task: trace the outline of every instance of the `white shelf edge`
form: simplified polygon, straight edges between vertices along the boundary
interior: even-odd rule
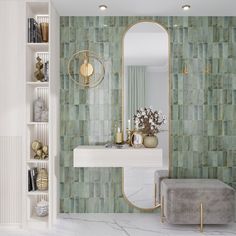
[[[30,86],[46,87],[49,87],[49,82],[27,82],[26,84]]]
[[[26,45],[30,48],[36,52],[48,52],[49,50],[49,43],[27,43]]]
[[[50,124],[48,122],[28,122],[27,125],[37,125]]]
[[[48,163],[49,162],[48,158],[47,160],[40,160],[34,159],[36,160],[27,160],[28,165],[29,164],[33,164],[44,163]]]
[[[48,191],[41,191],[35,190],[37,191],[29,191],[26,193],[30,196],[34,196],[43,195],[48,195]]]

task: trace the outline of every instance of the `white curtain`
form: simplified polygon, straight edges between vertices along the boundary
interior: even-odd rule
[[[144,66],[128,66],[127,69],[127,73],[128,89],[127,87],[128,93],[128,97],[127,95],[128,101],[128,119],[132,119],[134,114],[136,114],[137,109],[145,106],[145,83],[146,71],[146,67]]]

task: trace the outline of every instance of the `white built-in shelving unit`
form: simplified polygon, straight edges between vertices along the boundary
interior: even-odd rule
[[[50,227],[55,219],[58,211],[58,182],[59,139],[59,86],[60,82],[59,71],[59,17],[50,0],[25,0],[25,27],[26,31],[25,42],[25,80],[26,102],[26,116],[25,127],[26,131],[25,144],[25,167],[23,173],[23,181],[24,185],[23,194],[23,225],[28,226],[36,226],[40,227],[45,226]],[[38,22],[49,22],[49,42],[39,43],[31,43],[27,42],[28,36],[28,18],[33,18]],[[48,178],[49,182],[47,191],[28,191],[28,170],[34,167],[39,168],[46,168],[48,172]],[[44,100],[49,114],[48,122],[35,122],[33,113],[34,107],[34,101],[39,97]],[[41,82],[36,80],[34,74],[36,69],[35,65],[37,56],[41,58],[43,63],[49,60],[49,82]],[[49,147],[49,152],[48,159],[42,160],[34,159],[34,154],[31,148],[31,144],[33,140],[38,140]],[[35,205],[43,199],[49,202],[49,214],[45,217],[38,217],[35,213]]]

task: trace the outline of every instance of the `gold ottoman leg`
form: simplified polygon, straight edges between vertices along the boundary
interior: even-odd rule
[[[156,195],[157,188],[157,184],[155,182],[155,185],[154,192],[155,190],[154,195],[154,206],[158,205],[157,204],[157,199],[156,201],[157,193]]]
[[[161,223],[164,223],[164,198],[165,197],[161,196]]]
[[[203,232],[203,216],[204,218],[203,213],[203,205],[201,202],[200,207],[200,232]]]

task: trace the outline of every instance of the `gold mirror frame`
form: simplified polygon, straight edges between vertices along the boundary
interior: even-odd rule
[[[134,23],[128,26],[126,30],[124,32],[122,38],[122,48],[121,46],[122,54],[121,52],[122,58],[122,68],[121,74],[122,72],[122,127],[124,130],[124,76],[124,39],[127,32],[135,25],[141,23],[152,23],[156,24],[160,27],[167,33],[168,37],[168,79],[169,87],[168,85],[169,103],[169,114],[168,119],[169,139],[169,158],[168,163],[169,167],[168,172],[169,170],[169,176],[171,176],[171,172],[172,168],[171,164],[172,162],[172,154],[171,149],[172,145],[170,132],[172,127],[171,120],[171,109],[172,99],[171,95],[170,90],[172,87],[171,78],[170,74],[171,76],[170,68],[171,70],[170,50],[170,35],[166,27],[161,24],[157,21],[153,20],[142,20]],[[150,212],[160,207],[161,203],[156,203],[155,207],[149,208],[142,208],[135,205],[129,200],[125,194],[124,187],[124,168],[122,168],[122,195],[129,205],[141,211],[146,212]],[[156,195],[156,190],[157,186],[155,184],[155,197]]]

